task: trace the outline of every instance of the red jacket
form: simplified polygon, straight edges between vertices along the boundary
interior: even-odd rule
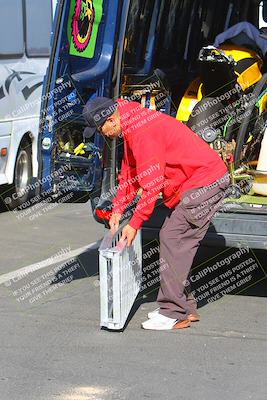
[[[137,204],[135,211],[129,223],[133,228],[138,229],[142,226],[143,222],[150,218],[160,193],[162,191],[164,204],[169,208],[173,208],[178,204],[183,193],[191,189],[208,185],[224,175],[227,171],[226,165],[217,153],[202,139],[185,125],[166,114],[141,107],[139,103],[122,100],[118,100],[124,144],[124,153],[117,194],[113,201],[113,213],[123,213],[128,204],[134,199],[139,188],[143,189],[141,197]]]

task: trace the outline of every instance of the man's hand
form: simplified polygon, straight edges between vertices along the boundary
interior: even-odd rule
[[[113,234],[118,230],[119,226],[119,222],[122,216],[122,214],[117,213],[115,214],[116,213],[112,214],[110,220],[109,219],[109,224],[112,234]]]
[[[137,230],[133,228],[128,224],[123,228],[122,233],[122,235],[120,239],[121,243],[122,242],[126,239],[127,239],[127,245],[130,246],[135,238],[137,233]]]

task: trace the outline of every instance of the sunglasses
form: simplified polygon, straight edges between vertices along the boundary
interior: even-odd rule
[[[103,134],[103,131],[102,130],[103,126],[105,123],[103,124],[100,126],[99,126],[96,128],[99,133],[102,134]]]
[[[99,126],[96,128],[99,133],[102,134],[103,134],[103,133],[102,129],[105,124],[108,120],[108,119],[100,126]]]

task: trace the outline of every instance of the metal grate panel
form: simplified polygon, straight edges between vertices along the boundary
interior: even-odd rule
[[[99,248],[99,264],[100,286],[100,326],[106,327],[113,330],[119,330],[123,328],[133,305],[136,297],[140,290],[142,279],[142,257],[141,230],[138,231],[132,246],[128,247],[126,242],[119,242],[123,227],[127,224],[125,223],[120,226],[118,230],[114,235],[109,231],[105,236]]]

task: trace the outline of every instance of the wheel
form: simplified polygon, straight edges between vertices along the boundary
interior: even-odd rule
[[[29,186],[32,181],[32,160],[31,143],[25,141],[19,148],[16,160],[14,174],[14,179],[13,184],[6,193],[7,195],[6,199],[4,199],[6,206],[10,209],[14,209],[20,206],[25,205],[25,209],[27,207],[27,203],[32,196],[33,192]]]
[[[220,123],[218,122],[219,118],[214,118],[214,115],[220,115],[220,111],[223,107],[223,105],[220,101],[214,104],[214,98],[210,97],[206,97],[198,102],[195,106],[188,121],[187,126],[197,134],[203,138],[206,142],[210,143],[217,139],[219,131],[221,127]]]
[[[242,193],[240,188],[236,183],[235,185],[231,185],[229,189],[230,189],[229,192],[229,196],[230,198],[239,199],[241,197]]]
[[[214,103],[215,98],[210,97],[206,97],[196,104],[194,108],[188,121],[187,126],[203,139],[208,144],[214,143],[218,140],[222,140],[223,132],[223,126],[221,122],[221,111],[224,107],[221,102]]]

